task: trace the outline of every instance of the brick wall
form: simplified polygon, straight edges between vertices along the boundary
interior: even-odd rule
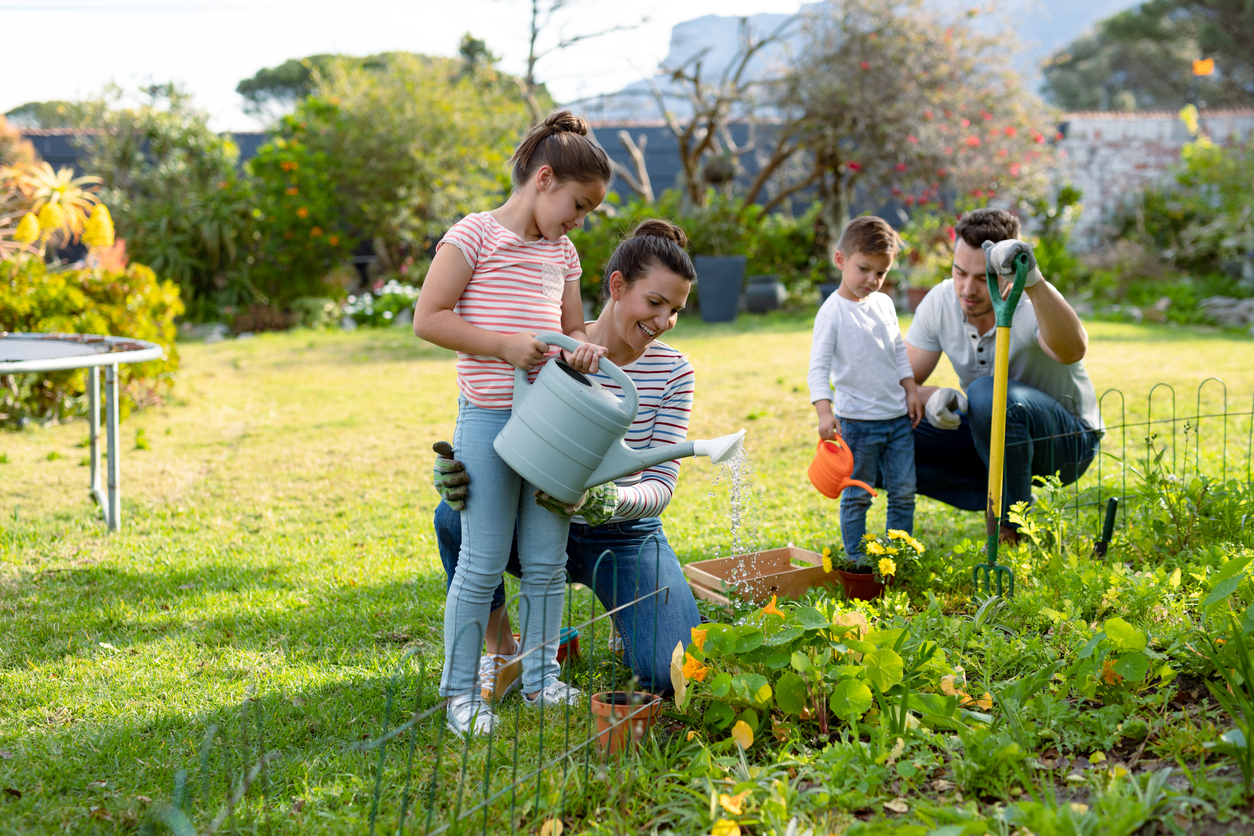
[[[1070,183],[1083,191],[1083,210],[1073,234],[1073,244],[1078,249],[1090,249],[1109,239],[1110,231],[1106,223],[1145,186],[1168,181],[1170,171],[1179,161],[1181,147],[1192,138],[1177,114],[1152,112],[1132,113],[1090,112],[1066,114],[1059,128],[1064,137],[1058,144],[1058,166],[1054,177],[1059,184]],[[1202,111],[1200,128],[1217,143],[1245,140],[1254,134],[1254,110]]]

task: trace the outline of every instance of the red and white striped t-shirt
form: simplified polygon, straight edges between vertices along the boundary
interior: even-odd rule
[[[544,239],[529,242],[503,227],[489,212],[470,214],[447,231],[436,249],[448,242],[461,251],[474,272],[454,311],[473,326],[505,334],[550,331],[562,333],[561,306],[565,283],[578,280],[582,272],[576,248],[565,235],[556,241]],[[472,403],[483,408],[508,409],[512,406],[514,367],[500,358],[459,352],[457,368],[459,391]],[[533,381],[539,365],[529,375]]]

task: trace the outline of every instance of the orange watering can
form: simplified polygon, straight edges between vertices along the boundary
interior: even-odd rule
[[[821,493],[829,498],[837,498],[846,487],[855,486],[863,488],[873,496],[877,495],[875,489],[864,482],[850,478],[854,469],[853,454],[840,435],[836,435],[834,439],[819,441],[817,452],[807,471],[811,482]]]

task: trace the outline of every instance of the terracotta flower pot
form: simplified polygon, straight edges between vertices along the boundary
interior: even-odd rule
[[[918,307],[924,298],[930,291],[932,287],[926,287],[908,286],[906,290],[908,310],[913,313]]]
[[[595,694],[591,699],[591,708],[596,720],[598,749],[611,754],[635,747],[645,736],[661,712],[661,697],[645,692],[614,691]]]
[[[886,586],[876,581],[872,573],[851,572],[841,569],[837,571],[847,597],[853,600],[872,600],[879,597]]]

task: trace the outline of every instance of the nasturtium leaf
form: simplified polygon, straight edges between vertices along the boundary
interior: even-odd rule
[[[1247,635],[1254,631],[1254,605],[1250,605],[1244,612],[1241,621],[1241,628],[1243,633]]]
[[[759,716],[753,709],[746,709],[739,714],[736,719],[743,722],[748,726],[750,730],[756,734],[759,730],[761,724]]]
[[[754,735],[752,729],[743,721],[738,721],[733,728],[731,733],[733,738],[742,749],[747,749],[752,746]]]
[[[864,682],[857,680],[843,680],[835,686],[829,700],[829,706],[836,715],[842,718],[859,717],[871,707],[873,699],[871,691]]]
[[[1243,571],[1254,556],[1238,559],[1234,558],[1224,565],[1217,575],[1213,586],[1210,592],[1202,602],[1202,607],[1206,608],[1223,600],[1236,591],[1244,577]]]
[[[809,657],[804,653],[799,651],[795,651],[791,654],[790,663],[793,669],[800,673],[807,673],[812,667]]]
[[[867,681],[882,693],[887,691],[901,682],[904,676],[904,666],[902,658],[894,651],[886,647],[882,647],[866,655],[863,660],[863,664],[866,669]]]
[[[736,634],[735,651],[738,654],[742,654],[747,653],[756,649],[762,645],[765,637],[763,631],[759,628],[749,625],[745,625],[735,629]]]
[[[1077,659],[1085,659],[1090,658],[1100,643],[1107,639],[1107,635],[1104,631],[1100,631],[1093,636],[1079,652],[1077,655]]]
[[[1137,652],[1145,650],[1147,643],[1146,633],[1119,617],[1113,617],[1106,620],[1104,624],[1104,632],[1117,650]]]
[[[675,705],[678,709],[682,710],[686,702],[686,680],[682,671],[685,658],[685,654],[682,642],[678,642],[672,655],[670,666],[670,677],[673,688]]]
[[[761,659],[763,665],[773,670],[778,670],[787,667],[790,662],[791,654],[787,647],[778,647]]]
[[[720,730],[726,728],[734,718],[735,714],[731,707],[725,703],[717,700],[712,700],[708,706],[704,716],[704,720],[706,724]]]
[[[1140,682],[1144,680],[1149,670],[1149,660],[1143,653],[1135,652],[1129,652],[1120,655],[1115,661],[1113,668],[1114,672],[1121,676],[1124,680],[1132,682]]]
[[[731,680],[731,675],[727,673],[721,673],[716,676],[711,685],[711,695],[717,698],[725,698],[730,694],[732,681]]]
[[[772,696],[772,690],[765,676],[758,674],[741,674],[732,677],[732,692],[736,697],[760,706],[767,704]]]
[[[799,715],[806,705],[806,685],[802,678],[792,671],[786,671],[776,683],[775,693],[776,703],[784,714]]]
[[[774,647],[788,643],[804,634],[804,630],[800,627],[796,625],[788,625],[765,637],[763,643],[767,646]]]
[[[825,629],[830,628],[830,621],[822,614],[817,610],[811,607],[798,607],[793,614],[793,621],[799,626],[806,630]]]

